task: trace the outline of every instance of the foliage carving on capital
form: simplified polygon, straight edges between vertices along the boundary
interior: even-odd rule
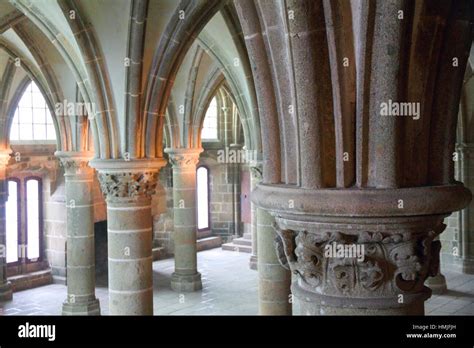
[[[63,167],[66,175],[74,175],[93,174],[93,169],[88,165],[89,159],[88,159],[83,158],[66,157],[60,159],[61,166]]]
[[[149,197],[155,193],[158,180],[158,172],[143,172],[139,173],[129,172],[124,173],[99,173],[98,177],[101,189],[107,199],[120,198],[128,198]]]
[[[445,225],[441,223],[431,227],[423,226],[419,232],[400,229],[396,231],[384,232],[367,230],[354,232],[353,227],[347,230],[341,229],[290,229],[284,226],[275,228],[279,237],[275,241],[276,252],[282,266],[291,270],[298,278],[299,284],[306,290],[321,293],[332,296],[373,297],[378,297],[391,294],[418,292],[422,290],[427,277],[437,275],[439,263],[440,242],[433,239],[444,230]],[[350,257],[328,257],[327,251],[333,244],[352,247],[356,250],[362,250],[363,256],[360,260]]]
[[[198,164],[199,160],[199,154],[197,153],[172,153],[174,154],[169,154],[169,160],[173,167],[181,168],[190,167],[194,167]]]

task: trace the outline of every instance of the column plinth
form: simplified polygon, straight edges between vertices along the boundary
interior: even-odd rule
[[[5,221],[6,214],[5,205],[8,198],[8,190],[6,180],[6,170],[10,157],[10,151],[2,151],[0,154],[0,302],[12,300],[12,287],[7,278],[6,248],[6,219]]]
[[[197,238],[196,181],[196,166],[199,160],[199,155],[203,149],[166,149],[165,152],[169,154],[169,159],[173,169],[173,199],[174,221],[174,245],[175,271],[172,276],[171,283],[171,287],[174,291],[181,292],[190,292],[202,289],[201,275],[197,269],[197,246],[196,242]]]
[[[60,158],[65,174],[65,182],[67,217],[67,298],[63,304],[62,315],[100,315],[100,304],[95,295],[95,251],[93,189],[94,171],[88,164],[89,160],[94,156],[92,152],[56,152],[55,155]]]
[[[153,315],[152,243],[152,229],[151,196],[155,193],[159,169],[165,165],[165,161],[161,160],[92,160],[91,165],[99,171],[99,182],[107,203],[108,231],[109,300],[109,314],[114,315]]]
[[[431,290],[424,285],[426,278],[439,274],[439,255],[441,244],[436,238],[445,228],[443,220],[451,211],[459,209],[470,201],[469,191],[460,185],[453,185],[405,189],[329,190],[306,190],[268,185],[259,185],[255,197],[257,204],[271,212],[275,217],[277,234],[276,253],[282,265],[291,270],[295,277],[292,287],[295,314],[312,315],[424,315],[424,303],[431,295]],[[399,201],[404,201],[404,208],[400,208]]]
[[[432,291],[433,294],[443,294],[447,292],[447,285],[445,276],[441,273],[438,273],[438,274],[432,277],[430,277],[426,280],[425,285],[429,287]]]

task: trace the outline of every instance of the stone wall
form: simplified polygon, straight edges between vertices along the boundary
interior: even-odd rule
[[[215,150],[207,150],[201,160],[199,165],[204,165],[209,169],[210,213],[210,227],[213,235],[220,235],[224,243],[232,240],[235,235],[236,227],[241,234],[240,227],[240,221],[236,221],[235,216],[235,209],[240,210],[240,191],[234,192],[234,180],[238,180],[239,176],[233,171],[238,171],[240,168],[234,168],[230,165],[225,163],[220,163],[215,159],[217,155]],[[233,199],[236,193],[238,195],[237,200]],[[240,181],[236,186],[240,189]]]

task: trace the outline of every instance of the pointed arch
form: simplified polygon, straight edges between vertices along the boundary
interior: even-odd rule
[[[220,8],[225,5],[226,1],[213,0],[198,2],[190,0],[182,0],[170,20],[161,39],[155,54],[146,86],[145,100],[142,114],[146,127],[143,133],[138,135],[146,138],[146,143],[140,151],[147,157],[162,157],[163,151],[163,127],[166,109],[174,80],[182,61],[195,39],[194,33],[199,33]],[[184,11],[187,20],[180,20],[180,11]]]
[[[14,74],[19,67],[16,66],[14,62],[19,61],[21,64],[21,69],[23,69],[28,76],[22,80],[9,103],[6,107],[6,111],[3,115],[7,118],[4,121],[2,144],[7,149],[9,145],[9,131],[11,126],[11,122],[17,105],[23,93],[30,81],[34,81],[40,90],[53,116],[53,123],[55,127],[56,135],[57,139],[56,143],[58,149],[68,149],[70,144],[68,140],[68,135],[71,131],[67,129],[70,125],[69,123],[60,121],[58,116],[53,112],[55,109],[54,107],[56,103],[61,102],[57,97],[63,94],[58,90],[52,90],[41,73],[35,69],[33,64],[27,59],[11,49],[4,42],[0,40],[0,49],[7,53],[10,57],[12,66],[11,72]],[[13,75],[11,75],[11,79],[13,79]]]

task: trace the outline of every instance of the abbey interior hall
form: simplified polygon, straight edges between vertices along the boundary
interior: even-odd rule
[[[474,95],[473,0],[0,0],[0,315],[460,315],[474,315],[474,202]]]

